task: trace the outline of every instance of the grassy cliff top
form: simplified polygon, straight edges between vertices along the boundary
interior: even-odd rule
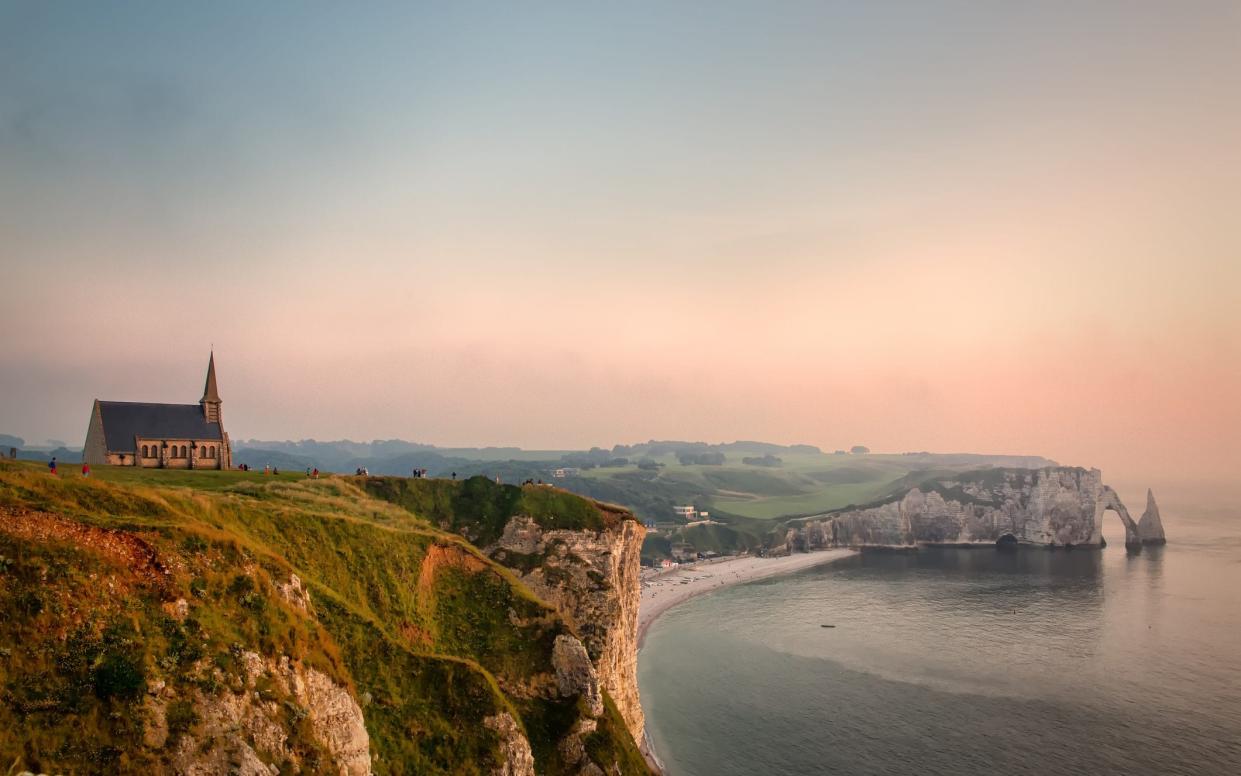
[[[67,465],[53,478],[44,465],[0,460],[0,697],[0,752],[0,761],[53,772],[147,772],[167,766],[168,749],[145,745],[142,708],[147,689],[162,681],[187,699],[195,693],[226,693],[240,671],[239,654],[249,650],[316,668],[350,690],[362,703],[377,773],[485,773],[499,763],[501,741],[480,721],[503,710],[513,714],[530,739],[539,773],[563,771],[555,745],[577,718],[576,702],[547,693],[552,643],[569,628],[557,613],[457,533],[487,539],[513,514],[529,514],[547,526],[597,529],[628,514],[552,489],[497,485],[485,480],[451,481],[340,477],[310,479],[301,473],[188,472],[97,466],[88,480]],[[625,753],[627,762],[641,762],[621,720],[608,718],[588,744],[593,750]],[[319,762],[313,745],[299,734],[297,709],[289,709],[285,720],[304,764]],[[300,610],[282,591],[295,573],[311,593],[311,611]],[[187,703],[167,746],[198,722]]]
[[[509,519],[518,515],[528,516],[545,529],[598,531],[614,527],[624,520],[632,520],[634,516],[625,509],[595,501],[546,485],[519,486],[499,484],[480,475],[461,481],[442,479],[417,479],[397,477],[370,477],[361,482],[367,493],[376,498],[397,505],[445,530],[462,534],[479,546],[488,546],[500,537]]]

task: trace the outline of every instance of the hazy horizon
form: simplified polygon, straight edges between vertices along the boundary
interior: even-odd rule
[[[235,439],[398,438],[440,445],[569,449],[653,439],[754,440],[876,450],[1039,455],[1124,478],[1234,479],[1241,460],[1241,131],[1241,5],[1233,2],[971,3],[748,3],[487,6],[117,3],[101,6],[0,1],[0,432],[81,445],[93,399],[195,403],[214,345],[226,429]]]

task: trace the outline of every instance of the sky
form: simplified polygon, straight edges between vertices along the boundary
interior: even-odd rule
[[[234,438],[401,438],[430,443],[559,449],[670,438],[716,441],[750,439],[872,449],[1037,454],[1123,476],[1236,479],[1241,447],[1241,2],[1073,2],[281,3],[0,3],[0,432],[81,445],[93,399],[195,402],[214,346],[226,428]]]

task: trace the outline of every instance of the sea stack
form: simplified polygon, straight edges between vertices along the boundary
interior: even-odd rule
[[[1146,508],[1138,523],[1137,529],[1139,538],[1143,545],[1158,545],[1167,544],[1158,507],[1154,498],[1152,490],[1148,489]]]

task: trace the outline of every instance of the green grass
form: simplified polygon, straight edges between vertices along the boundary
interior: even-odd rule
[[[367,478],[364,483],[365,490],[374,497],[397,505],[414,514],[422,516],[441,529],[464,535],[480,547],[490,545],[500,537],[506,522],[515,515],[529,516],[546,529],[599,530],[622,519],[621,511],[593,503],[566,491],[551,487],[537,485],[521,486],[498,484],[484,476],[474,476],[462,482],[440,479],[414,479],[394,477]]]
[[[547,525],[592,528],[620,516],[564,491],[522,489],[488,482],[339,477],[310,480],[302,473],[197,472],[98,467],[88,480],[65,468],[54,478],[39,464],[3,461],[0,465],[0,507],[53,513],[106,537],[120,535],[139,539],[170,573],[146,578],[128,557],[52,534],[31,542],[0,526],[0,708],[0,748],[0,761],[53,772],[147,772],[166,767],[168,752],[142,747],[141,700],[149,681],[165,681],[186,698],[192,689],[223,693],[239,670],[239,649],[289,657],[323,671],[369,702],[364,710],[377,773],[486,773],[497,764],[499,742],[480,720],[506,710],[527,727],[541,773],[560,771],[554,744],[573,722],[560,701],[503,690],[546,683],[552,642],[568,628],[556,612],[460,536],[459,527],[492,535],[512,513],[528,512]],[[275,588],[296,572],[310,591],[315,615],[308,618],[285,601]],[[600,745],[621,753],[633,744],[623,726],[611,728]],[[194,730],[193,710],[176,707],[177,735]],[[168,616],[167,604],[182,597],[190,604],[184,623]],[[291,717],[284,722],[310,759],[314,748]],[[204,662],[225,672],[224,685],[193,667]]]
[[[722,466],[680,465],[673,454],[655,458],[665,466],[656,472],[642,472],[633,467],[603,467],[584,471],[569,483],[575,492],[626,506],[642,519],[664,522],[672,519],[672,505],[693,504],[731,523],[740,518],[776,521],[823,512],[881,498],[917,472],[935,470],[957,473],[988,466],[992,460],[1001,465],[1007,458],[966,455],[838,455],[799,453],[782,453],[783,465],[772,468],[741,464],[741,456],[731,456]]]
[[[249,482],[257,483],[274,481],[291,482],[308,479],[304,471],[282,471],[277,475],[264,475],[262,471],[208,470],[168,469],[112,466],[96,466],[92,468],[91,478],[114,483],[180,487],[189,487],[199,490],[219,490],[232,487],[240,483]],[[64,464],[59,467],[58,476],[68,479],[81,478],[81,465]],[[46,464],[36,464],[34,468],[46,471]]]
[[[884,479],[863,483],[834,485],[810,492],[793,495],[738,500],[719,498],[713,500],[712,505],[716,510],[733,515],[768,520],[824,512],[851,504],[873,499],[889,491],[900,478],[896,477]]]

